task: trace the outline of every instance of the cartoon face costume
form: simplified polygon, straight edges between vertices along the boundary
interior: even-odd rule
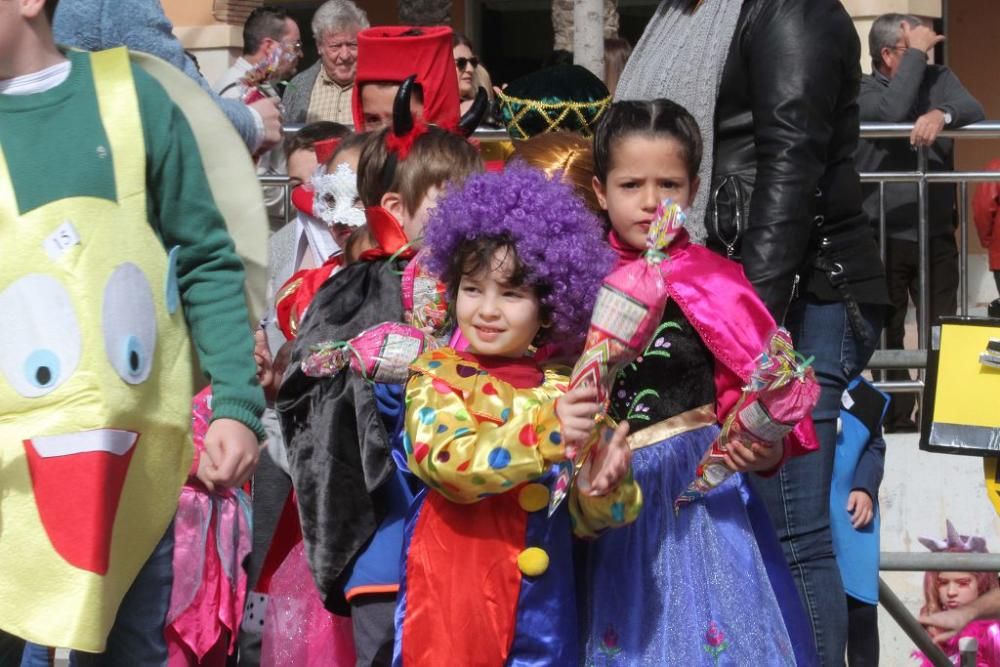
[[[98,108],[109,147],[98,146],[98,156],[113,161],[114,199],[93,195],[70,196],[22,210],[2,149],[0,155],[0,305],[5,319],[0,335],[0,628],[35,642],[101,652],[122,598],[169,524],[192,457],[189,414],[193,385],[193,358],[172,261],[147,218],[146,158],[139,106],[127,51],[121,49],[90,54]]]

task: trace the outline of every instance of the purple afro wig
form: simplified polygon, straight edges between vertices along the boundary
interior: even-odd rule
[[[615,256],[603,238],[602,225],[568,184],[547,178],[543,172],[515,162],[502,172],[474,174],[459,188],[451,190],[437,202],[425,231],[424,242],[429,249],[426,268],[436,275],[445,276],[462,243],[477,239],[509,238],[525,271],[525,282],[540,292],[542,305],[551,313],[552,338],[568,337],[576,339],[585,335],[601,281],[614,266]]]

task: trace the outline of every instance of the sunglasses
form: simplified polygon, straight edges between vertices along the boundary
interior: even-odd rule
[[[455,58],[455,62],[456,66],[459,71],[463,71],[466,69],[467,65],[471,65],[473,69],[477,68],[479,64],[479,59],[476,57],[467,58],[463,57],[458,57],[460,58]]]

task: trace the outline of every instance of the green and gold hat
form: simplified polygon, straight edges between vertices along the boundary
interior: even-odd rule
[[[532,73],[514,81],[498,94],[497,100],[500,117],[512,139],[523,140],[543,133],[564,130],[577,132],[587,137],[592,135],[595,124],[611,102],[611,95],[603,82],[584,67],[576,65],[558,65]]]

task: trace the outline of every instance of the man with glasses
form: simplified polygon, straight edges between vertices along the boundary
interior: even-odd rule
[[[859,172],[912,171],[917,167],[916,147],[927,147],[929,171],[953,171],[953,140],[938,138],[942,129],[958,127],[985,119],[983,108],[948,67],[929,63],[932,50],[945,39],[915,16],[891,13],[877,17],[868,36],[873,73],[862,77],[859,96],[860,120],[872,122],[914,123],[909,139],[860,140],[856,159]],[[885,188],[886,237],[884,241],[888,285],[893,311],[886,325],[886,344],[888,349],[903,349],[908,300],[918,303],[918,187],[916,183],[886,183]],[[957,222],[953,184],[933,184],[928,187],[930,274],[930,318],[956,314],[959,270],[955,233]],[[914,394],[896,393],[885,421],[887,431],[916,431]],[[875,226],[880,218],[878,184],[864,184],[864,209]],[[892,380],[910,380],[908,371],[891,371],[887,377]]]
[[[351,101],[356,74],[358,46],[357,33],[369,25],[366,13],[350,0],[328,0],[314,14],[311,26],[320,56],[319,61],[295,77],[288,86],[283,99],[286,123],[311,123],[317,121],[335,121],[349,126],[353,125]]]
[[[229,98],[241,98],[244,92],[241,82],[256,69],[271,69],[266,83],[275,85],[291,76],[294,72],[302,53],[299,28],[295,21],[282,9],[270,6],[256,8],[250,15],[243,26],[243,53],[216,83],[215,88],[221,96]]]

